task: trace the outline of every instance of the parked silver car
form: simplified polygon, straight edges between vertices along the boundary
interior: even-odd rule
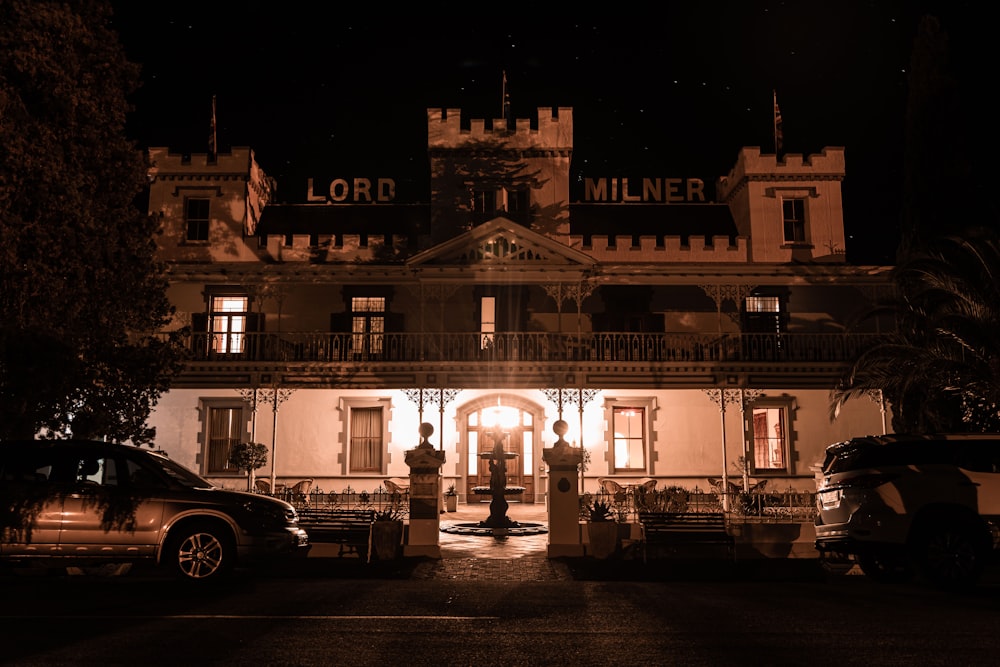
[[[249,565],[262,560],[306,555],[310,547],[307,533],[299,527],[296,509],[286,502],[251,493],[221,489],[162,454],[131,446],[89,441],[0,441],[0,560],[9,563],[48,566],[88,566],[110,563],[156,562],[186,580],[207,581],[222,578],[238,564]]]
[[[904,581],[919,573],[932,582],[945,586],[968,585],[977,581],[987,563],[996,557],[1000,522],[1000,435],[886,435],[853,439],[828,446],[817,496],[816,546],[824,560],[855,560],[866,575],[882,581]]]

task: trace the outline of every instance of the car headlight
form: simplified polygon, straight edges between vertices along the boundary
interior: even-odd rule
[[[298,520],[297,513],[293,508],[285,507],[280,504],[264,501],[257,499],[250,499],[245,502],[243,506],[248,515],[254,518],[264,525],[285,526],[289,524],[295,524]]]

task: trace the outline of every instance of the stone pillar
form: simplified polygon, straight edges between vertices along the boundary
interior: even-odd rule
[[[405,462],[410,468],[410,512],[408,536],[403,552],[405,556],[422,556],[440,559],[441,555],[439,540],[441,490],[441,469],[445,461],[445,452],[436,450],[426,439],[434,432],[434,427],[427,422],[420,424],[419,431],[422,440],[418,446],[405,452]]]
[[[583,460],[583,449],[571,447],[563,438],[568,429],[568,423],[559,419],[552,427],[558,438],[553,447],[543,449],[542,458],[549,467],[548,488],[548,510],[549,516],[548,557],[579,557],[584,555],[584,548],[581,540],[579,514],[579,498],[578,487],[579,467]]]

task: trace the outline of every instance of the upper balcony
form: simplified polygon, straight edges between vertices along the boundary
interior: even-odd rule
[[[278,374],[287,383],[365,387],[410,386],[427,382],[434,384],[480,386],[485,380],[508,386],[543,386],[567,382],[585,385],[650,386],[704,386],[733,383],[784,386],[832,386],[846,364],[877,340],[878,334],[812,333],[763,334],[710,334],[610,332],[560,333],[531,332],[469,333],[396,333],[362,334],[313,332],[221,333],[191,333],[188,343],[191,354],[179,384],[204,384],[212,380],[238,382],[252,373]]]

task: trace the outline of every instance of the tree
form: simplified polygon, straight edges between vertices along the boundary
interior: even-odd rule
[[[893,408],[893,429],[898,432],[924,433],[939,432],[1000,432],[1000,243],[995,234],[964,238],[948,237],[926,245],[925,250],[912,252],[894,271],[898,295],[891,306],[897,318],[898,329],[858,357],[831,396],[832,416],[836,416],[845,402],[879,389]]]
[[[248,490],[252,490],[254,477],[253,472],[257,469],[266,465],[268,457],[268,450],[265,444],[259,443],[245,443],[241,442],[233,445],[230,451],[229,458],[230,463],[240,470],[248,472]]]
[[[143,153],[125,137],[128,97],[138,86],[139,68],[126,59],[116,35],[109,27],[112,12],[106,0],[4,0],[0,5],[0,146],[0,286],[0,439],[47,435],[104,436],[117,441],[149,442],[155,433],[145,426],[150,411],[177,371],[183,355],[177,339],[154,337],[170,320],[173,311],[166,295],[166,279],[154,256],[157,221],[141,212],[134,202],[145,186],[147,164]]]

